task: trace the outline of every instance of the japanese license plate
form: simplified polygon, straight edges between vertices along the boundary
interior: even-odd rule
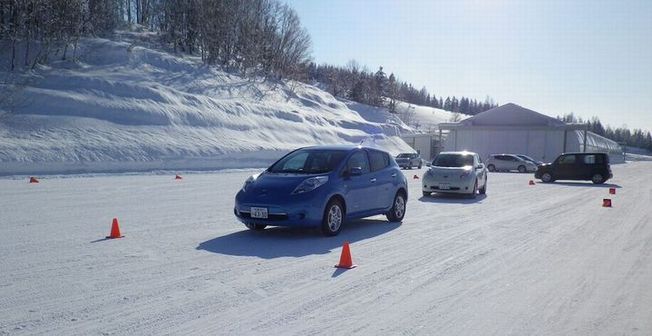
[[[251,218],[255,218],[266,219],[268,218],[268,210],[267,208],[255,207],[251,207]]]

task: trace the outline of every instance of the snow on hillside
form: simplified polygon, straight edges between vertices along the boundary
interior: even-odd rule
[[[118,40],[84,39],[80,45],[78,62],[57,61],[46,67],[41,67],[20,79],[27,83],[16,106],[5,108],[4,112],[13,112],[0,120],[0,174],[86,172],[173,169],[215,169],[228,167],[265,166],[285,152],[300,146],[321,144],[361,143],[382,148],[394,154],[411,149],[400,138],[401,133],[414,131],[384,109],[372,112],[373,108],[343,102],[316,87],[296,82],[265,82],[248,80],[201,64],[198,58],[181,57],[143,46],[148,44],[133,42],[144,35],[128,34]]]
[[[399,102],[396,109],[398,116],[399,114],[404,122],[419,132],[432,133],[437,131],[437,125],[441,123],[446,123],[453,122],[465,119],[471,116],[463,114],[458,114],[440,109],[427,106],[416,105],[403,102]]]

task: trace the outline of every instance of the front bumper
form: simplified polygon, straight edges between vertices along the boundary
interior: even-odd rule
[[[327,198],[316,190],[304,194],[294,195],[288,195],[282,198],[264,199],[253,197],[241,191],[237,194],[234,209],[234,214],[238,220],[244,224],[253,224],[273,226],[304,227],[316,227],[321,225],[322,218],[325,205],[323,200]],[[268,214],[268,218],[264,219],[251,217],[251,207],[258,207],[267,208]]]
[[[422,191],[425,192],[451,193],[466,194],[472,193],[475,183],[475,179],[472,175],[463,179],[456,177],[452,177],[444,179],[435,177],[431,175],[425,174],[422,180]]]

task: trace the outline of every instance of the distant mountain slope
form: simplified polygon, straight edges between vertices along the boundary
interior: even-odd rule
[[[211,169],[265,165],[285,152],[300,146],[319,144],[361,143],[380,147],[394,153],[411,150],[400,138],[401,133],[414,132],[395,116],[382,109],[370,113],[369,108],[341,101],[313,86],[295,82],[270,82],[252,81],[202,65],[198,59],[178,56],[132,43],[138,35],[133,33],[131,37],[118,40],[84,39],[80,45],[78,63],[59,61],[24,76],[28,84],[21,92],[20,102],[0,122],[0,174],[128,171],[166,169]]]

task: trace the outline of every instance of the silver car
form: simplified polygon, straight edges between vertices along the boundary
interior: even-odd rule
[[[422,189],[424,197],[430,196],[432,192],[445,193],[455,193],[466,194],[473,198],[477,196],[478,192],[485,195],[487,188],[487,170],[477,153],[464,151],[462,152],[442,152],[436,156],[432,163],[431,167],[427,170],[422,179]]]
[[[533,162],[520,157],[514,154],[493,154],[488,157],[486,161],[487,169],[492,172],[497,171],[517,171],[521,173],[531,172],[535,172],[537,169],[537,164]]]
[[[411,169],[412,167],[416,167],[420,169],[422,168],[422,160],[419,154],[417,153],[400,153],[395,159],[396,163],[402,168]]]

